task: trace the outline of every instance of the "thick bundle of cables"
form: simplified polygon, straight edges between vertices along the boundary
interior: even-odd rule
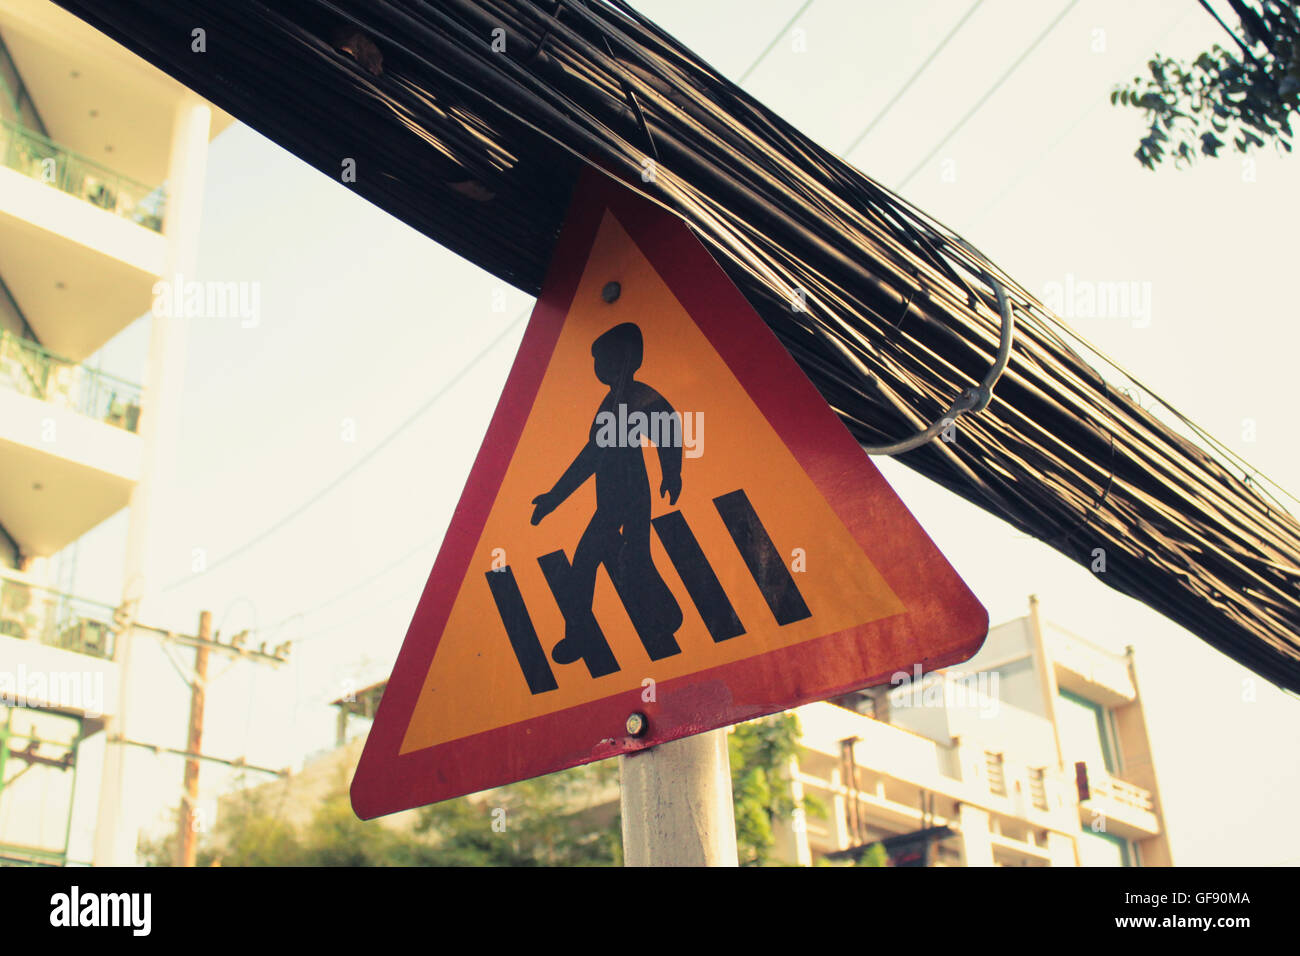
[[[963,390],[982,380],[996,357],[1000,326],[994,282],[1004,286],[1017,327],[1010,361],[989,408],[959,419],[955,441],[934,440],[900,457],[904,463],[1092,569],[1100,581],[1156,609],[1255,672],[1292,691],[1300,685],[1300,526],[1243,462],[1154,395],[1145,409],[1128,392],[1140,383],[1104,359],[1019,285],[941,225],[799,133],[620,0],[279,0],[270,4],[247,0],[57,0],[66,8],[331,177],[355,161],[355,192],[519,289],[537,294],[578,171],[595,164],[686,220],[708,246],[862,444],[891,443],[939,419]],[[203,30],[204,52],[194,52],[197,29]]]

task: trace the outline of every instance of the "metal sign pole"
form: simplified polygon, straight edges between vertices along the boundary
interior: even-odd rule
[[[641,752],[620,756],[622,826],[625,866],[738,866],[726,727],[665,743]]]

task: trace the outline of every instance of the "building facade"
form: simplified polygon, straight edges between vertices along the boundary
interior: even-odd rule
[[[924,676],[899,674],[891,685],[800,708],[802,754],[789,768],[796,796],[812,796],[825,815],[801,814],[780,832],[782,856],[793,863],[860,859],[871,845],[880,842],[894,865],[1043,866],[1159,866],[1172,864],[1133,653],[1118,655],[1043,619],[1033,598],[1029,615],[993,628],[982,650],[962,667]]]
[[[928,674],[902,673],[890,684],[794,709],[801,728],[800,747],[786,774],[794,796],[808,807],[776,827],[776,860],[794,865],[849,864],[873,857],[902,866],[1172,866],[1133,651],[1118,655],[1043,618],[1033,597],[1028,615],[992,628],[982,650],[962,666]],[[332,703],[338,710],[337,749],[313,761],[303,774],[261,788],[268,794],[293,793],[300,823],[325,792],[319,781],[350,779],[383,689],[382,682]],[[619,801],[617,787],[598,797],[596,808]],[[471,797],[491,806],[491,793]]]
[[[99,816],[98,771],[77,773],[87,751],[104,750],[105,729],[124,717],[121,619],[114,621],[115,604],[87,600],[74,593],[76,541],[128,505],[133,513],[123,568],[129,583],[141,577],[144,504],[153,471],[152,449],[165,408],[164,368],[176,357],[166,321],[155,320],[148,359],[148,386],[103,373],[91,358],[108,342],[153,307],[156,285],[193,266],[207,145],[231,120],[177,83],[48,0],[7,0],[0,9],[0,861],[23,863],[88,862],[93,851],[84,832]]]

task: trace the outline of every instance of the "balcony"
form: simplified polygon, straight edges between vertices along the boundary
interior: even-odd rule
[[[0,636],[16,639],[105,660],[111,660],[113,655],[113,607],[33,584],[7,572],[0,572]]]
[[[0,330],[0,386],[39,400],[50,403],[134,434],[138,432],[141,403],[141,387],[60,357],[33,341],[20,338],[4,330]]]
[[[1052,623],[1045,626],[1045,636],[1054,665],[1058,685],[1104,706],[1121,707],[1136,700],[1136,690],[1126,657],[1111,652]]]
[[[1110,775],[1101,768],[1079,761],[1075,764],[1081,826],[1088,827],[1100,822],[1104,823],[1106,831],[1127,839],[1139,840],[1160,834],[1160,826],[1151,792],[1141,787]]]
[[[44,136],[8,120],[0,119],[0,164],[153,231],[161,233],[167,197],[163,186],[150,187],[117,173],[105,166],[63,147]]]
[[[0,119],[0,261],[5,285],[42,344],[68,361],[82,361],[151,307],[154,287],[165,268],[169,240],[162,234],[164,197],[161,189],[152,189],[64,148],[41,135],[5,119]]]
[[[27,557],[51,555],[127,505],[140,476],[142,440],[138,434],[141,392],[138,387],[71,362],[38,345],[10,336],[0,336],[0,523]]]

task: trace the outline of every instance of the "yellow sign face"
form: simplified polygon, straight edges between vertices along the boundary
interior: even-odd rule
[[[402,753],[424,748],[642,687],[810,640],[903,611],[902,605],[713,347],[612,213],[607,210],[542,383],[454,604],[402,743]],[[566,622],[537,559],[560,550],[571,558],[598,511],[598,477],[587,480],[536,525],[530,523],[536,497],[550,490],[588,443],[597,415],[611,390],[594,371],[593,342],[625,322],[642,330],[643,358],[633,380],[655,390],[681,418],[681,491],[675,506],[661,492],[661,468],[655,446],[635,448],[650,478],[650,517],[680,512],[745,630],[743,634],[715,642],[658,535],[647,533],[651,559],[682,615],[674,636],[681,652],[652,661],[603,564],[596,575],[592,611],[619,669],[595,678],[578,662],[552,667],[556,688],[531,694],[485,575],[508,564],[542,647],[548,651],[566,635]],[[786,625],[779,624],[713,500],[738,490],[743,491],[811,613]],[[608,422],[614,443],[622,438],[616,403]],[[611,304],[603,300],[602,288],[618,281],[621,295]]]
[[[987,616],[793,360],[685,225],[598,176],[581,181],[524,341],[394,668],[353,784],[353,804],[366,818],[631,751],[864,686],[900,669],[956,663],[974,653],[987,630]]]

